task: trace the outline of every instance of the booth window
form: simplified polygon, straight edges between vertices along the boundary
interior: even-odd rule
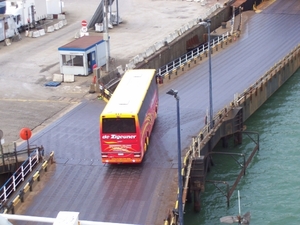
[[[84,67],[83,66],[83,56],[81,55],[62,55],[62,57],[63,65],[72,66]]]

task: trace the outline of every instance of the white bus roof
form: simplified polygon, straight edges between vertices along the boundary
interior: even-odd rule
[[[102,113],[102,115],[114,115],[118,114],[129,115],[127,114],[135,115],[139,112],[140,108],[145,97],[148,89],[155,74],[155,69],[134,69],[126,71],[117,87]]]

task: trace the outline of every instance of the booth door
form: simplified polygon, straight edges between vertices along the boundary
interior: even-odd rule
[[[87,54],[88,64],[88,72],[89,74],[93,72],[93,67],[96,63],[95,52],[96,51],[91,52]]]

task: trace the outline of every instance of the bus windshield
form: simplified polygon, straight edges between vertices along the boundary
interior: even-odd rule
[[[136,133],[136,129],[135,120],[134,118],[103,118],[102,121],[102,132],[103,134],[120,133]]]

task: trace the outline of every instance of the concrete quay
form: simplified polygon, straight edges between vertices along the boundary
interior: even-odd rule
[[[9,46],[0,45],[0,64],[1,68],[0,75],[0,83],[1,87],[0,94],[0,118],[1,116],[0,127],[4,134],[4,149],[13,149],[13,141],[20,143],[19,130],[24,127],[30,128],[34,134],[78,105],[83,100],[95,99],[97,95],[88,93],[92,79],[90,76],[84,77],[75,77],[75,83],[63,83],[55,88],[43,86],[46,82],[52,80],[54,73],[59,73],[58,55],[57,48],[62,45],[72,40],[81,27],[81,19],[89,20],[99,1],[94,0],[84,1],[76,0],[66,0],[64,10],[66,14],[67,25],[61,29],[52,33],[48,33],[44,36],[36,38],[29,38],[22,34],[22,40],[13,43]],[[147,0],[145,1],[132,0],[119,2],[120,15],[123,21],[119,26],[108,31],[111,38],[111,56],[113,60],[112,67],[126,64],[131,58],[143,51],[149,46],[166,37],[170,33],[198,17],[204,17],[214,4],[223,4],[227,1],[215,0],[210,0],[203,6],[200,2],[182,1],[169,1],[159,2]],[[91,32],[90,35],[103,35],[100,33],[95,33]]]

